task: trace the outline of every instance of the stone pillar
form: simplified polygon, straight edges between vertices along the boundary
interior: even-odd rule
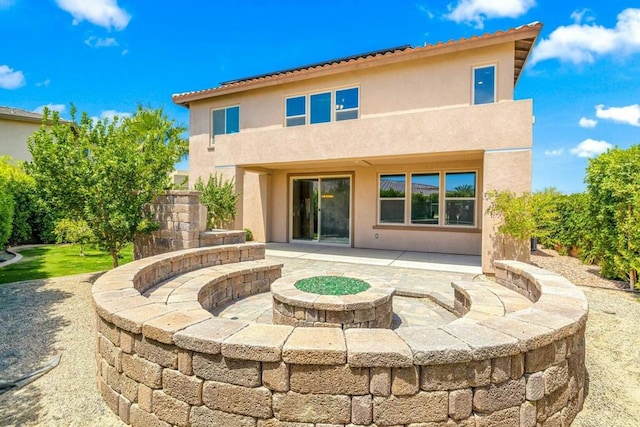
[[[134,259],[139,259],[159,254],[182,249],[195,248],[200,246],[200,232],[206,230],[206,208],[200,204],[200,192],[187,190],[170,190],[159,196],[151,208],[154,220],[159,222],[160,228],[151,234],[137,236],[134,240]]]

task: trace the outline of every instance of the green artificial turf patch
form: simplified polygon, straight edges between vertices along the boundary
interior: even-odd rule
[[[295,283],[294,287],[301,291],[323,295],[353,295],[364,291],[370,288],[369,284],[361,280],[342,276],[317,276],[303,279],[302,279]]]

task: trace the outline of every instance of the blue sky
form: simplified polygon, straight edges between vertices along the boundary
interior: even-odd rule
[[[219,82],[408,43],[415,46],[502,30],[539,20],[545,25],[516,89],[516,99],[534,98],[534,159],[533,190],[553,186],[566,193],[583,191],[587,159],[615,145],[624,148],[640,143],[640,6],[636,0],[557,0],[347,1],[329,0],[310,2],[297,0],[219,1],[53,0],[0,0],[0,105],[36,111],[47,105],[68,117],[70,102],[95,117],[130,114],[138,104],[163,109],[179,123],[188,124],[188,110],[171,103],[171,94],[217,86]]]

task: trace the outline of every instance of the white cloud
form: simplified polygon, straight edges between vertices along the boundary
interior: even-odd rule
[[[582,117],[579,121],[579,126],[585,128],[595,128],[598,122],[597,120],[591,119],[584,117]]]
[[[108,29],[114,28],[120,30],[125,29],[132,17],[123,9],[119,7],[116,0],[55,0],[60,8],[70,13],[73,17],[73,24],[76,25],[85,20]]]
[[[15,2],[15,0],[0,0],[0,9],[8,8],[12,6]]]
[[[119,46],[119,44],[115,38],[107,37],[109,38],[100,38],[95,36],[91,36],[83,42],[88,46],[96,48],[102,47],[106,47]]]
[[[576,64],[585,63],[593,63],[596,57],[609,54],[626,55],[640,52],[640,9],[629,8],[622,11],[617,17],[617,22],[614,28],[606,28],[600,25],[581,23],[583,16],[572,14],[575,23],[567,26],[560,26],[551,33],[548,38],[541,40],[533,51],[531,59],[531,64],[554,58]]]
[[[586,22],[591,22],[595,20],[595,19],[596,18],[591,15],[591,10],[586,8],[585,9],[579,10],[575,10],[570,16],[573,20],[575,24],[580,24],[583,20]]]
[[[611,120],[618,123],[628,124],[634,126],[640,127],[640,104],[635,104],[623,107],[615,107],[605,108],[604,105],[596,105],[596,115],[598,118]]]
[[[555,157],[563,155],[564,149],[560,148],[562,149],[546,150],[544,151],[544,155],[550,157]]]
[[[596,156],[605,152],[609,149],[613,148],[613,145],[605,141],[601,141],[590,139],[586,139],[579,144],[575,147],[571,149],[571,153],[579,157],[588,158]]]
[[[0,89],[16,89],[21,87],[25,85],[26,81],[23,72],[14,70],[6,65],[0,65]]]
[[[500,18],[516,18],[523,15],[536,4],[535,0],[459,0],[455,6],[449,5],[448,7],[450,12],[444,16],[445,18],[459,23],[463,22],[474,26],[479,29],[483,28],[485,19]]]
[[[66,106],[63,104],[55,104],[49,103],[51,104],[42,105],[36,108],[33,112],[41,114],[44,112],[44,108],[46,107],[47,108],[51,111],[56,111],[60,113],[62,113],[66,110]]]
[[[40,87],[48,87],[50,85],[51,81],[51,80],[48,78],[41,82],[37,82],[35,85],[35,86]]]

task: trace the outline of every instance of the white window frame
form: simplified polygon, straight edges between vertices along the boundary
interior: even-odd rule
[[[308,112],[309,110],[308,117],[309,117],[308,124],[311,125],[317,125],[334,122],[333,112],[333,108],[335,96],[333,90],[323,90],[318,92],[309,93],[307,97],[308,101]],[[325,122],[312,123],[312,103],[311,98],[316,95],[322,95],[325,94],[329,94],[329,121]]]
[[[310,118],[309,109],[309,98],[307,94],[301,94],[299,95],[294,95],[285,97],[284,104],[284,111],[285,119],[284,123],[285,127],[305,126],[309,124],[309,116]],[[305,113],[301,115],[297,115],[287,116],[287,101],[290,99],[294,99],[297,98],[303,98],[305,106]],[[288,122],[291,119],[298,119],[303,117],[305,121],[303,125],[289,125]]]
[[[478,229],[478,220],[479,198],[478,193],[479,171],[476,169],[440,169],[436,170],[412,170],[393,172],[378,172],[377,177],[377,226],[407,226],[419,228],[429,228],[433,229],[440,228],[445,228]],[[411,219],[412,199],[411,184],[413,175],[439,175],[438,224],[414,224]],[[446,197],[446,178],[448,174],[462,174],[464,173],[471,173],[475,174],[474,188],[475,192],[475,197]],[[473,224],[468,225],[462,224],[447,224],[446,209],[448,200],[457,201],[463,201],[468,200],[474,202],[473,217]],[[405,177],[405,184],[404,197],[384,198],[380,196],[380,190],[381,178],[384,176],[397,176],[401,175]],[[381,222],[382,205],[381,201],[388,200],[402,200],[404,201],[404,215],[403,222]]]
[[[407,172],[398,172],[396,173],[392,172],[378,173],[378,179],[377,190],[378,208],[377,223],[380,225],[406,225],[407,213]],[[380,197],[381,185],[381,180],[383,176],[398,176],[403,174],[404,178],[404,197]],[[398,201],[402,199],[404,208],[403,222],[383,222],[381,218],[382,212],[382,201]]]
[[[442,186],[443,200],[442,206],[443,218],[442,225],[446,227],[465,228],[477,228],[478,214],[477,216],[478,206],[478,170],[446,170],[443,174],[444,185]],[[474,184],[474,189],[475,197],[447,197],[446,180],[448,174],[464,174],[467,173],[472,173],[475,175]],[[459,224],[447,224],[446,212],[447,206],[447,200],[460,201],[474,201],[473,218],[473,222],[471,225]]]
[[[497,94],[498,88],[497,84],[498,78],[498,63],[489,63],[481,65],[473,66],[471,76],[471,105],[479,105],[492,104],[497,102]],[[477,71],[475,70],[493,67],[494,71],[493,94],[493,101],[488,103],[476,104],[476,79],[475,75]]]
[[[409,177],[408,184],[409,189],[412,190],[412,179],[414,175],[438,175],[438,219],[437,223],[433,224],[417,224],[413,223],[412,217],[413,199],[413,195],[412,191],[409,191],[410,195],[408,202],[409,207],[408,214],[408,224],[412,226],[427,227],[438,227],[442,225],[442,206],[443,208],[442,199],[443,177],[446,172],[440,171],[416,171],[412,172],[406,172]]]
[[[334,99],[333,106],[334,104],[334,121],[341,121],[356,120],[360,118],[360,86],[350,86],[352,87],[347,87],[335,89],[333,97]],[[354,108],[338,109],[337,98],[337,92],[342,91],[350,90],[353,89],[357,89],[357,106]],[[353,119],[338,120],[338,113],[347,112],[351,112],[356,110],[357,114],[357,118]]]
[[[217,135],[225,135],[229,134],[227,131],[227,110],[237,107],[238,109],[238,132],[232,132],[235,133],[240,133],[240,104],[233,104],[235,105],[223,106],[219,107],[211,108],[209,118],[210,116],[210,139],[211,143],[210,144],[212,147],[215,141],[214,126],[214,113],[217,111],[224,111],[225,118],[224,121],[224,132]]]
[[[315,125],[341,121],[355,120],[360,119],[361,95],[361,89],[359,85],[354,85],[337,88],[327,89],[300,94],[293,94],[285,97],[283,104],[284,118],[283,127],[291,127]],[[329,92],[330,98],[330,118],[328,122],[311,123],[311,116],[312,112],[311,97],[315,95],[325,94]],[[337,109],[337,92],[350,89],[357,89],[357,108]],[[288,99],[298,98],[303,96],[305,100],[305,115],[287,116],[286,103]],[[343,112],[350,112],[355,110],[357,113],[357,117],[352,119],[338,120],[338,113]],[[288,119],[305,117],[305,125],[288,126]]]

